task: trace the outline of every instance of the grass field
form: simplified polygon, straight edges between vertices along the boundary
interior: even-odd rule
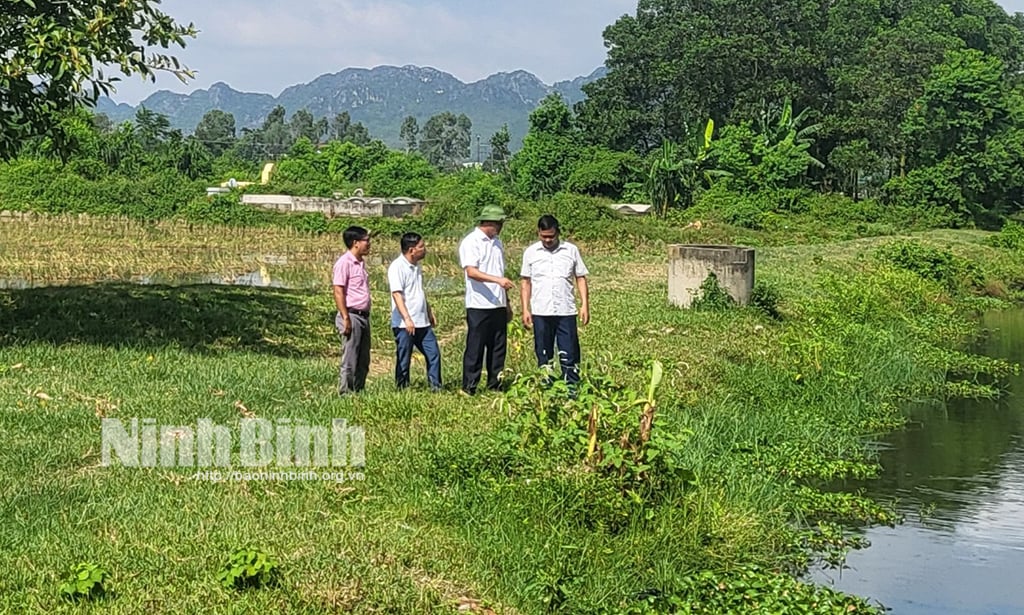
[[[859,524],[896,522],[884,504],[821,489],[828,480],[876,471],[864,447],[866,437],[901,425],[900,400],[946,394],[948,377],[962,393],[988,394],[979,375],[1004,373],[1012,367],[956,350],[972,334],[976,310],[1006,307],[1024,285],[1024,264],[1016,254],[987,246],[980,231],[937,231],[906,238],[881,237],[826,244],[758,248],[759,307],[682,310],[668,307],[664,244],[639,242],[623,254],[609,244],[581,246],[591,274],[593,323],[580,332],[591,391],[575,402],[533,385],[532,338],[518,323],[510,327],[509,392],[468,398],[457,394],[465,327],[455,238],[429,239],[425,270],[429,297],[438,311],[445,393],[428,393],[421,359],[414,360],[412,390],[395,392],[384,264],[398,252],[385,238],[375,242],[371,277],[374,303],[371,378],[363,395],[336,397],[338,345],[328,279],[341,238],[274,231],[44,218],[0,222],[0,351],[0,612],[422,613],[467,611],[484,613],[873,612],[871,604],[798,583],[799,572],[819,558],[841,558]],[[208,481],[194,479],[195,469],[106,467],[101,464],[101,418],[152,418],[160,425],[193,425],[204,417],[236,430],[244,418],[303,420],[318,426],[340,417],[366,429],[364,481]],[[624,469],[586,459],[586,420],[594,405],[612,409],[599,423],[600,445],[613,452],[621,434],[634,430],[640,413],[623,401],[645,396],[654,360],[663,366],[654,430],[660,461],[649,455]],[[274,586],[240,592],[221,587],[216,576],[234,550],[252,546],[275,556],[281,576]],[[103,599],[66,604],[58,590],[70,567],[93,561],[111,573]],[[203,283],[256,273],[264,288]],[[915,266],[935,253],[951,257],[937,276]],[[931,252],[893,258],[886,245],[920,245]],[[523,242],[509,245],[510,272],[517,270]]]

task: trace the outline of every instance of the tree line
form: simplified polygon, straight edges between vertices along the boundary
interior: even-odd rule
[[[638,0],[636,11],[605,28],[607,75],[585,86],[586,99],[570,108],[558,95],[548,96],[532,113],[521,151],[511,154],[507,127],[491,137],[483,165],[511,195],[530,200],[565,192],[650,204],[663,216],[689,208],[734,212],[733,219],[755,227],[765,215],[802,210],[813,194],[843,195],[853,202],[868,199],[884,207],[939,212],[947,224],[995,224],[1019,212],[1024,202],[1024,96],[1020,77],[1024,62],[1024,16],[1008,14],[992,0],[769,0],[753,3],[730,0]],[[146,48],[138,39],[181,44],[195,29],[178,25],[145,0],[111,3],[116,18],[104,17],[79,0],[81,10],[73,20],[50,5],[19,3],[0,33],[10,49],[26,51],[0,58],[0,106],[10,111],[0,124],[0,157],[47,156],[71,160],[82,173],[135,172],[148,165],[173,169],[190,179],[249,173],[262,161],[274,158],[292,188],[321,192],[367,178],[370,169],[380,166],[377,184],[419,190],[425,177],[458,171],[471,156],[471,122],[467,116],[441,112],[420,125],[416,117],[405,117],[400,130],[404,151],[390,152],[344,111],[329,119],[275,108],[259,127],[237,131],[233,117],[222,111],[207,112],[189,137],[170,129],[165,117],[141,109],[133,122],[112,127],[102,116],[84,117],[74,108],[91,105],[110,82],[91,69],[100,61],[129,58],[119,66],[127,73],[161,70],[188,73],[167,55],[134,62]],[[38,37],[53,25],[78,33],[79,38]],[[112,29],[104,39],[94,32],[100,26]]]

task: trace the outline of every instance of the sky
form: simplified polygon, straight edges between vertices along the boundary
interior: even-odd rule
[[[160,8],[181,23],[194,23],[200,32],[196,39],[188,39],[186,49],[171,48],[172,54],[197,74],[187,85],[168,74],[159,76],[155,84],[137,77],[122,77],[113,100],[135,104],[160,88],[187,93],[223,81],[238,91],[278,94],[288,86],[308,82],[325,73],[335,73],[349,67],[371,68],[380,65],[419,65],[446,71],[468,84],[498,72],[529,71],[548,84],[589,74],[606,60],[602,31],[622,15],[635,13],[636,0],[163,0]],[[999,0],[1009,12],[1024,11],[1024,0]]]
[[[335,73],[349,67],[370,68],[381,65],[419,65],[445,71],[465,82],[477,81],[495,73],[522,69],[531,72],[548,84],[589,74],[604,62],[606,55],[602,31],[624,14],[635,12],[637,0],[162,0],[160,9],[182,23],[193,22],[200,32],[196,38],[188,40],[185,50],[172,46],[170,52],[197,75],[185,86],[171,75],[161,75],[155,84],[137,77],[122,77],[113,100],[135,104],[160,88],[186,93],[223,81],[236,90],[277,95],[288,86],[308,82],[325,73]]]

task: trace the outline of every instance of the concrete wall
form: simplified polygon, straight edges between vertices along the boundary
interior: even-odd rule
[[[721,287],[740,305],[745,305],[749,302],[754,282],[755,266],[754,249],[736,246],[675,244],[669,246],[669,268],[668,292],[670,304],[688,308],[696,298],[700,297],[700,288],[710,273],[715,274]]]
[[[378,198],[364,199],[358,198],[338,199],[319,197],[243,194],[242,203],[282,212],[321,213],[328,217],[350,216],[355,217],[371,217],[375,216],[398,217],[419,213],[423,202],[413,202],[391,203]]]

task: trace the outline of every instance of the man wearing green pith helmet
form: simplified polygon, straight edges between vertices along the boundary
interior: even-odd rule
[[[485,361],[487,368],[487,389],[500,390],[499,376],[504,367],[507,337],[507,325],[513,319],[507,291],[515,285],[505,275],[504,247],[499,237],[506,214],[499,205],[485,205],[478,217],[476,228],[461,241],[459,249],[460,266],[464,269],[466,288],[465,299],[467,328],[466,347],[463,360],[462,390],[469,395],[475,395]]]

